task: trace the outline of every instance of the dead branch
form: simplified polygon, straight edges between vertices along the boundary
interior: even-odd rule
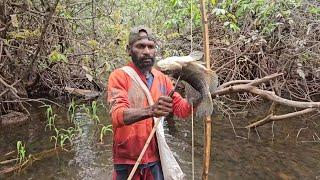
[[[253,123],[245,127],[247,128],[251,128],[258,127],[273,121],[278,121],[283,120],[294,117],[303,115],[318,110],[317,108],[308,108],[303,110],[295,112],[282,115],[276,115],[270,114],[263,119]]]
[[[264,83],[284,74],[281,73],[279,74],[274,74],[264,77],[260,79],[250,80],[243,80],[231,81],[224,84],[218,87],[218,90],[212,93],[212,97],[220,95],[224,95],[232,93],[241,92],[247,92],[261,96],[261,97],[272,101],[275,103],[281,104],[287,106],[298,108],[302,108],[303,110],[286,114],[280,115],[274,115],[272,111],[269,111],[270,114],[263,119],[246,126],[246,128],[255,128],[270,122],[282,120],[294,117],[303,115],[318,110],[320,107],[320,102],[309,102],[297,101],[286,99],[276,95],[273,91],[269,91],[260,89],[255,86]],[[246,84],[238,84],[242,82],[246,82]]]
[[[14,86],[7,84],[2,78],[0,74],[0,82],[5,86],[9,88],[10,88],[13,93],[18,93],[17,89],[13,87]]]
[[[248,92],[259,95],[260,96],[264,98],[278,103],[284,105],[292,107],[301,108],[319,108],[320,106],[320,102],[305,102],[290,100],[277,96],[274,92],[265,90],[262,90],[256,87],[255,86],[268,81],[281,75],[283,74],[273,74],[263,78],[254,80],[247,84],[244,84],[236,85],[225,88],[216,91],[211,95],[214,97],[218,95],[222,95],[239,92]],[[220,85],[223,86],[225,85]]]
[[[34,53],[30,56],[31,61],[28,67],[24,73],[23,72],[22,78],[26,78],[34,63],[41,49],[42,46],[43,48],[43,43],[47,29],[49,25],[53,15],[60,0],[56,0],[56,1],[53,7],[51,9],[50,7],[50,12],[46,18],[46,20],[40,36],[38,43],[38,45]]]
[[[3,46],[3,42],[1,38],[0,43],[0,61],[1,63],[2,54]]]
[[[70,147],[70,145],[66,145],[66,147],[62,148],[63,147],[59,147],[43,151],[33,155],[29,156],[27,160],[22,164],[21,165],[19,164],[14,165],[14,166],[2,169],[0,169],[0,175],[11,173],[13,172],[22,170],[26,168],[36,161],[38,161],[52,156],[60,152],[62,152],[68,149],[65,149]],[[5,161],[8,161],[12,162],[17,159],[12,159],[8,160]],[[5,162],[3,163],[9,163],[7,162],[3,161]]]
[[[241,84],[248,83],[252,82],[252,80],[235,80],[233,81],[227,82],[223,84],[218,87],[218,91],[220,89],[222,89],[229,86],[237,84]]]

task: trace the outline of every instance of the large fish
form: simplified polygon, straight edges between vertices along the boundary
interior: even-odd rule
[[[191,101],[198,98],[200,99],[200,103],[198,104],[197,111],[197,116],[201,117],[205,115],[207,116],[212,114],[213,110],[213,102],[211,97],[211,93],[217,88],[218,84],[218,77],[216,73],[210,69],[206,68],[200,60],[202,59],[204,53],[196,51],[187,56],[175,56],[164,59],[157,62],[155,67],[161,71],[165,73],[170,73],[175,78],[181,76],[181,80],[183,80],[191,86],[186,86],[186,95],[188,100]]]

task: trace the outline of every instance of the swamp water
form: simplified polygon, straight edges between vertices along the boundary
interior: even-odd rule
[[[256,109],[248,116],[240,115],[232,119],[234,131],[228,118],[219,118],[213,122],[211,161],[209,179],[320,179],[320,144],[319,139],[315,139],[320,130],[316,123],[320,123],[318,118],[311,122],[300,120],[299,118],[275,123],[273,127],[271,123],[250,132],[243,127],[257,118],[260,110]],[[59,152],[37,161],[21,172],[4,176],[0,174],[0,179],[29,180],[62,179],[107,180],[112,179],[112,134],[108,132],[104,137],[104,144],[99,144],[99,132],[96,124],[84,112],[76,112],[75,121],[80,122],[81,135],[76,135],[73,141],[72,151],[66,152]],[[32,120],[24,124],[10,127],[0,127],[0,152],[1,157],[8,152],[15,150],[17,141],[21,140],[26,144],[27,154],[34,154],[54,147],[54,140],[50,141],[50,137],[54,135],[54,131],[45,130],[46,123],[45,108],[34,108],[30,111]],[[192,179],[191,144],[191,119],[184,121],[176,121],[175,128],[165,128],[167,141],[188,179]],[[195,120],[194,132],[195,164],[195,179],[201,179],[203,156],[203,120]],[[71,125],[68,120],[66,109],[55,108],[54,113],[58,115],[56,125],[60,127],[67,127]],[[101,107],[99,117],[104,124],[110,124],[109,115]]]

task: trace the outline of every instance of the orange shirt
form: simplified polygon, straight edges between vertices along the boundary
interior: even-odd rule
[[[108,84],[108,101],[111,106],[111,113],[114,136],[113,141],[113,160],[115,164],[134,164],[140,154],[153,127],[153,122],[152,117],[126,126],[123,121],[123,110],[130,108],[141,108],[149,106],[146,96],[137,84],[121,69],[116,69],[110,74]],[[150,88],[150,92],[153,99],[155,102],[161,95],[168,95],[173,88],[171,80],[165,75],[159,71],[153,68],[151,71],[154,77],[153,83]],[[187,117],[191,112],[191,105],[176,92],[173,95],[173,113],[177,116],[183,118]],[[154,135],[140,163],[146,163],[158,161],[159,157],[157,143],[155,136]],[[147,83],[144,75],[135,67],[133,63],[128,64],[135,70],[145,84]]]

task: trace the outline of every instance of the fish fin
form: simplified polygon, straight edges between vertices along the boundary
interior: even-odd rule
[[[186,82],[184,84],[185,86],[185,90],[186,98],[189,103],[191,103],[201,98],[202,98],[200,92],[199,92],[192,87],[191,85]]]
[[[202,66],[206,65],[205,64],[205,62],[201,61],[193,61],[192,63],[198,64]]]
[[[201,102],[200,103],[197,107],[197,111],[196,113],[197,117],[211,116],[211,115],[213,112],[213,102],[211,96],[207,95],[208,96],[203,97]]]
[[[209,92],[212,93],[216,90],[219,85],[218,75],[213,71],[211,70],[208,71],[209,77],[208,76],[209,80],[208,78],[209,83],[208,81],[209,88]]]
[[[204,54],[203,52],[199,51],[193,51],[195,52],[191,52],[189,56],[193,58],[192,59],[197,61],[201,59],[202,59],[202,58]]]
[[[193,102],[200,101],[199,105],[197,107],[197,114],[196,112],[197,117],[203,117],[206,115],[210,115],[213,111],[214,110],[213,106],[213,102],[211,98],[212,97],[208,98],[208,97],[204,99],[201,95],[200,92],[195,89],[189,84],[186,82],[184,82],[185,88],[185,92],[187,101],[191,104]]]

